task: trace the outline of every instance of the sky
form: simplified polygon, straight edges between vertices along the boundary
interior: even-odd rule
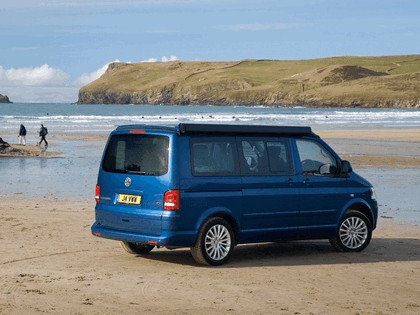
[[[77,102],[79,88],[101,76],[110,62],[168,62],[176,60],[185,61],[234,61],[246,59],[277,59],[284,60],[309,59],[336,56],[372,56],[420,54],[420,0],[205,0],[0,0],[0,94],[6,95],[14,102]]]

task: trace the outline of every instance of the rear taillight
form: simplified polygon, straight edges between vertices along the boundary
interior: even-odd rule
[[[100,200],[100,186],[98,185],[96,185],[95,194],[95,200],[98,204]]]
[[[166,210],[172,210],[172,211],[181,209],[180,208],[180,191],[178,190],[169,190],[171,191],[166,191],[164,195],[164,204],[163,209]]]

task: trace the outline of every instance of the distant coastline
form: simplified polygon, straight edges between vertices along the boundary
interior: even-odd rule
[[[341,57],[305,60],[245,60],[237,62],[192,62],[128,63],[114,63],[109,66],[105,74],[98,79],[80,89],[78,104],[121,104],[184,105],[244,105],[326,107],[407,108],[420,108],[420,55],[407,55],[405,56],[359,57]]]

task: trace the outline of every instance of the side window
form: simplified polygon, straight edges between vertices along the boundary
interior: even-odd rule
[[[240,153],[241,158],[242,156],[242,165],[241,169],[243,174],[248,175],[265,175],[268,170],[268,162],[267,153],[264,141],[250,138],[251,139],[245,139],[240,142],[241,146]]]
[[[288,146],[286,141],[267,141],[267,147],[269,163],[269,168],[271,172],[280,173],[290,173],[292,166],[289,153]]]
[[[284,139],[274,138],[245,138],[240,141],[240,149],[239,151],[241,163],[241,172],[245,175],[284,175],[289,174],[292,170],[292,166],[289,151],[288,141]]]
[[[192,140],[191,147],[191,151],[192,171],[194,176],[223,176],[236,175],[237,171],[237,167],[235,167],[235,153],[236,151],[234,139],[229,140],[213,138],[198,138]]]
[[[299,153],[303,174],[308,175],[334,175],[337,170],[337,163],[335,159],[322,145],[317,142],[309,140],[302,140],[298,139],[296,142]]]

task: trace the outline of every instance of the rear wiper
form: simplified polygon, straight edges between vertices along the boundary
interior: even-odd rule
[[[133,174],[146,175],[155,176],[160,174],[157,172],[153,172],[139,171],[127,169],[124,171],[127,173]]]
[[[147,173],[143,171],[139,171],[127,169],[124,171],[127,173],[138,174],[142,175],[146,175]]]
[[[125,165],[125,172],[130,173],[141,174],[145,173],[141,171],[141,169],[140,165],[132,163]]]

